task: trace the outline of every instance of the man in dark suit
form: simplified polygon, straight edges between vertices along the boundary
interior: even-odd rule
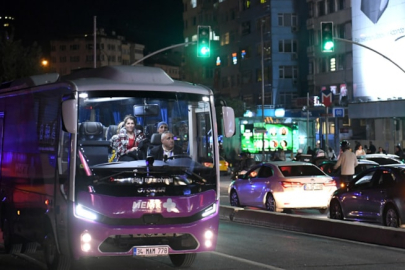
[[[169,131],[164,131],[161,135],[161,139],[162,145],[156,146],[150,150],[150,156],[154,157],[155,160],[164,160],[166,155],[166,159],[172,156],[178,155],[182,155],[183,153],[182,148],[174,144],[174,134]]]

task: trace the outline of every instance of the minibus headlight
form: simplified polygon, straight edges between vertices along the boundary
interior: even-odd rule
[[[90,220],[97,220],[97,214],[91,210],[85,207],[80,204],[79,203],[76,207],[76,215],[82,218]]]
[[[211,215],[215,213],[216,213],[217,209],[217,205],[218,204],[214,203],[211,205],[202,212],[202,217],[206,217]]]

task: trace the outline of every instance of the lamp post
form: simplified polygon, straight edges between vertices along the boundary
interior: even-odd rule
[[[261,22],[261,78],[261,87],[262,97],[261,95],[262,103],[262,118],[263,126],[265,129],[265,125],[264,106],[264,52],[263,33],[263,25],[265,21],[265,20],[262,19]],[[264,140],[265,133],[262,133],[262,162],[264,162],[265,152],[265,138]]]

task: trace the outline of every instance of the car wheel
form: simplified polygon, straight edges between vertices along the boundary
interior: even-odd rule
[[[234,189],[233,191],[232,189],[230,197],[230,202],[231,206],[239,207],[241,206],[240,203],[237,193]]]
[[[383,225],[396,228],[400,226],[400,223],[398,215],[396,211],[393,206],[389,206],[386,210],[384,218],[384,223]]]
[[[169,255],[170,259],[174,266],[179,267],[188,267],[192,265],[195,259],[197,254],[195,253],[189,253],[187,254],[171,254]]]
[[[340,205],[338,201],[336,200],[332,200],[330,204],[330,218],[333,219],[343,220],[343,213]]]
[[[276,202],[272,194],[270,193],[267,194],[265,205],[266,209],[267,210],[272,212],[276,212]]]

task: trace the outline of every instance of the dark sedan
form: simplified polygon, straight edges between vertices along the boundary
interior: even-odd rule
[[[334,192],[329,205],[329,218],[334,219],[339,219],[379,223],[385,226],[394,227],[400,227],[405,221],[405,204],[403,203],[405,199],[405,164],[399,165],[388,165],[371,168],[359,174],[351,181],[346,189],[340,189]]]
[[[335,170],[334,165],[336,164],[337,160],[327,160],[318,165],[319,168],[334,179],[337,185],[337,188],[343,188],[348,184],[346,183],[340,183],[341,167]],[[369,168],[375,167],[380,165],[378,163],[370,160],[364,159],[359,159],[358,161],[358,165],[356,166],[355,171],[354,177],[363,171],[364,171]]]

